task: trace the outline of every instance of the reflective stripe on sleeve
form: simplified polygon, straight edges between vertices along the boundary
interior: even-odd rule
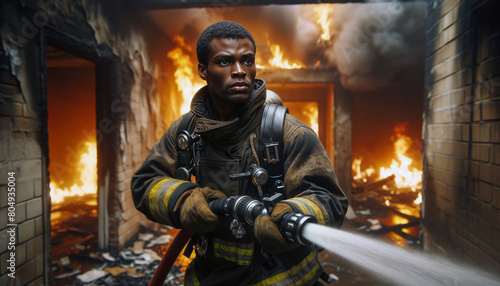
[[[190,183],[186,181],[169,178],[166,179],[162,180],[154,186],[151,190],[149,194],[149,207],[152,215],[158,222],[167,224],[172,226],[172,221],[170,217],[169,218],[168,205],[169,199],[172,194],[181,184]]]
[[[315,216],[318,221],[319,224],[324,225],[325,225],[325,220],[323,214],[323,213],[319,207],[314,203],[307,199],[305,198],[298,197],[294,198],[288,199],[285,201],[294,205],[300,209],[303,214]]]

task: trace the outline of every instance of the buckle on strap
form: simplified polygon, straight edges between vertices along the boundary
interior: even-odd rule
[[[279,150],[278,148],[279,144],[278,142],[274,142],[272,143],[265,143],[265,147],[267,158],[267,162],[270,163],[275,163],[280,161],[279,154]]]

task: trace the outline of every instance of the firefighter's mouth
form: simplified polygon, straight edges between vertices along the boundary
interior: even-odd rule
[[[247,91],[249,88],[249,84],[245,82],[236,82],[230,86],[230,89],[236,91]]]

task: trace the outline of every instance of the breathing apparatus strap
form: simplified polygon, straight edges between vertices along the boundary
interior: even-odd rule
[[[283,164],[286,158],[283,158],[284,142],[283,138],[284,132],[284,123],[285,117],[288,112],[288,108],[275,104],[266,104],[263,113],[261,121],[259,141],[259,156],[261,159],[261,166],[268,172],[269,176],[268,182],[264,185],[265,195],[271,196],[277,193],[281,193],[285,196],[284,183],[284,171]],[[191,169],[192,155],[190,151],[177,148],[177,168],[185,167]],[[182,130],[188,130],[191,122],[195,114],[189,111],[181,121],[177,131],[177,137]]]
[[[284,170],[283,165],[285,158],[283,158],[284,140],[283,141],[284,127],[284,123],[285,117],[288,112],[288,108],[274,104],[266,104],[264,109],[260,129],[259,150],[261,161],[261,167],[267,170],[269,177],[268,181],[264,187],[266,195],[270,196],[276,193],[281,193],[285,196],[284,183]]]
[[[184,150],[180,149],[176,143],[177,155],[177,169],[184,167],[188,169],[190,169],[191,168],[192,156],[191,152],[188,149]],[[176,139],[183,130],[188,130],[189,125],[195,114],[190,111],[182,118],[177,130]]]

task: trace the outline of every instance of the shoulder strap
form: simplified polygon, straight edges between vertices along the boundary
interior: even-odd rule
[[[285,117],[288,112],[287,108],[279,105],[271,104],[266,104],[264,110],[261,123],[259,145],[260,158],[262,159],[261,166],[266,169],[269,175],[269,179],[265,186],[265,190],[269,196],[275,193],[284,193],[284,170],[283,165],[284,161],[283,154],[284,144],[283,140],[284,128],[284,123]]]
[[[177,145],[177,138],[181,132],[181,131],[189,129],[188,128],[190,123],[194,116],[194,115],[195,114],[190,111],[183,117],[178,127],[176,137],[177,161],[177,170],[178,170],[183,167],[189,169],[190,169],[191,162],[192,158],[191,152],[188,150],[184,150],[180,149]],[[180,174],[176,174],[176,178],[179,179],[183,179],[187,180],[187,178],[185,178]]]

